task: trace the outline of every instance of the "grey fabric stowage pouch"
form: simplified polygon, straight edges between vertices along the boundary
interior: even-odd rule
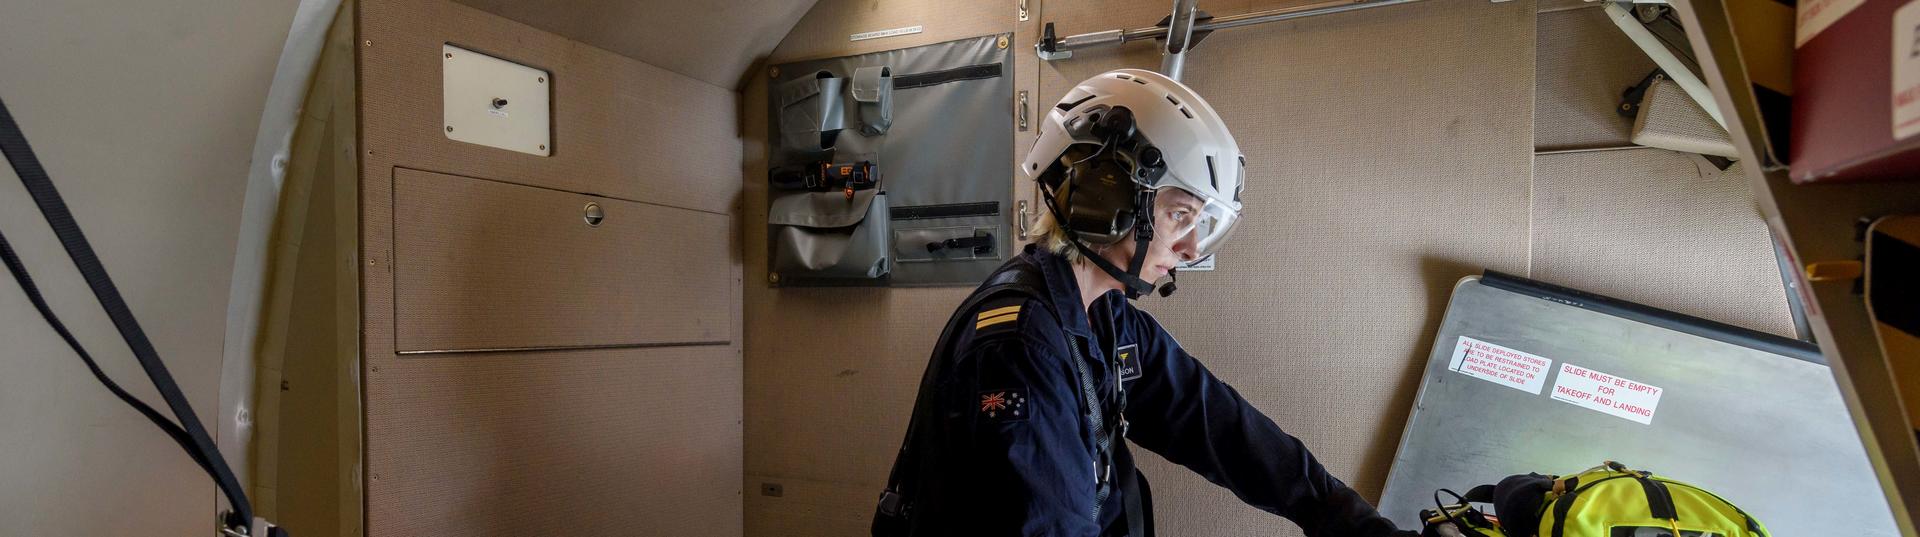
[[[872,162],[889,210],[887,231],[876,245],[891,262],[885,277],[873,279],[791,277],[774,266],[781,286],[861,286],[976,285],[1012,254],[1015,244],[1008,212],[1013,203],[1008,164],[1014,162],[1013,47],[1000,45],[1009,34],[994,34],[926,45],[850,56],[800,61],[774,66],[768,88],[768,170],[813,169],[818,166]],[[844,127],[823,139],[810,130],[814,112],[836,82],[841,86],[838,124],[820,119],[822,127]],[[769,236],[778,240],[783,230],[769,228]],[[955,247],[926,248],[935,241]]]
[[[886,66],[869,66],[857,68],[854,73],[851,93],[857,105],[861,134],[868,136],[884,135],[892,124],[892,76],[890,68]]]
[[[999,226],[994,223],[980,222],[974,225],[959,225],[893,230],[894,260],[900,263],[993,259],[1001,259],[997,237]],[[951,241],[977,239],[985,241],[984,245],[973,243],[957,246]]]
[[[839,132],[845,125],[845,106],[841,89],[846,79],[834,77],[832,73],[821,69],[812,76],[803,77],[782,83],[775,89],[775,101],[778,112],[778,129],[781,134],[781,149],[797,156],[816,155],[832,149]]]
[[[876,190],[855,191],[851,200],[842,192],[794,192],[778,194],[770,203],[768,220],[772,233],[772,268],[779,278],[793,280],[828,279],[879,279],[889,275],[891,264],[887,254],[890,231],[886,194]]]

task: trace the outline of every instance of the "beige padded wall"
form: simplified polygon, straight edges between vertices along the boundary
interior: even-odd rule
[[[1534,278],[1786,337],[1794,337],[1781,275],[1775,261],[1770,235],[1757,212],[1749,185],[1736,166],[1726,173],[1697,164],[1696,157],[1663,149],[1643,148],[1627,150],[1538,155],[1535,173],[1537,193],[1533,208]]]
[[[400,168],[443,174],[460,181],[499,182],[542,188],[543,196],[575,197],[575,204],[601,197],[695,215],[658,224],[653,232],[668,236],[696,234],[734,222],[740,161],[735,92],[445,0],[366,0],[360,7],[362,278],[364,318],[368,535],[375,537],[426,535],[741,535],[742,414],[737,242],[709,249],[663,243],[656,255],[677,259],[683,270],[725,274],[730,282],[695,297],[680,290],[636,297],[624,283],[613,293],[590,284],[597,277],[547,271],[539,288],[570,283],[549,300],[524,303],[530,326],[567,316],[605,324],[581,332],[599,340],[617,332],[648,333],[645,316],[577,317],[576,306],[648,309],[663,299],[724,311],[718,345],[396,356],[396,263],[407,264],[423,253],[398,249],[396,234],[435,233],[451,242],[496,240],[484,226],[460,218],[412,222],[434,230],[396,229],[394,178]],[[449,141],[441,131],[441,44],[449,42],[548,70],[552,77],[554,153],[540,157]],[[604,241],[582,246],[577,256],[634,245]],[[609,265],[569,269],[620,272],[629,267]],[[460,204],[467,199],[450,195],[439,202]],[[730,228],[715,237],[738,237]],[[626,216],[609,209],[608,220]]]

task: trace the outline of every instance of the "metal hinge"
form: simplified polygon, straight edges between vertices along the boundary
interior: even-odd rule
[[[1018,131],[1024,132],[1029,130],[1029,94],[1027,90],[1022,90],[1017,93],[1017,104],[1016,108]]]
[[[1028,239],[1031,227],[1029,221],[1029,206],[1027,200],[1017,200],[1016,225],[1017,233],[1020,240]]]

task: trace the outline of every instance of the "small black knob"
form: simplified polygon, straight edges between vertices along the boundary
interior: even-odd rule
[[[1140,152],[1139,161],[1140,165],[1148,167],[1158,167],[1164,164],[1162,152],[1155,147],[1149,146]]]
[[[505,107],[508,103],[507,99],[501,98],[494,98],[491,103],[493,108],[498,109]]]

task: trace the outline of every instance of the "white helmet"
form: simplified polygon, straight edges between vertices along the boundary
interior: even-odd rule
[[[1131,114],[1131,134],[1158,152],[1158,159],[1148,155],[1145,160],[1161,160],[1165,172],[1143,173],[1136,168],[1131,175],[1136,188],[1150,191],[1168,187],[1180,189],[1203,201],[1203,207],[1192,229],[1200,259],[1213,254],[1239,221],[1246,162],[1229,130],[1212,106],[1186,86],[1156,72],[1134,69],[1119,69],[1088,78],[1066,94],[1041,123],[1037,140],[1021,167],[1029,177],[1041,182],[1042,188],[1059,189],[1062,175],[1110,142],[1096,127],[1115,110],[1123,108]],[[1095,233],[1092,239],[1099,241],[1119,239]],[[1140,159],[1128,159],[1129,165]]]

